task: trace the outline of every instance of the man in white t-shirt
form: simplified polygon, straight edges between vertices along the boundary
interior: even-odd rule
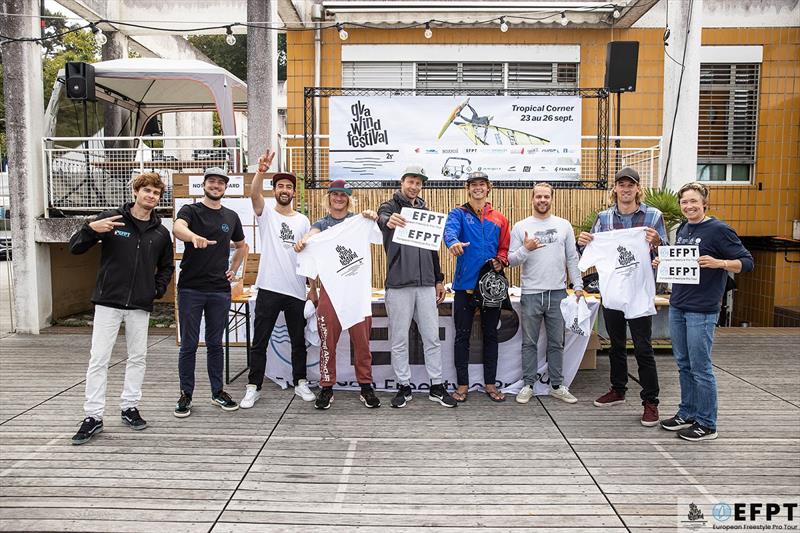
[[[563,383],[562,369],[565,325],[560,308],[561,301],[567,298],[567,272],[573,284],[576,299],[583,296],[583,288],[573,230],[569,221],[551,214],[553,187],[548,183],[539,183],[534,186],[532,195],[533,215],[519,222],[512,227],[509,260],[510,267],[522,265],[521,280],[521,299],[523,340],[522,349],[522,362],[524,385],[516,397],[516,403],[528,404],[534,393],[533,388],[538,378],[538,340],[542,321],[544,321],[547,338],[547,358],[550,387],[550,395],[568,403],[578,402]]]
[[[357,216],[350,211],[352,188],[343,180],[334,180],[329,184],[328,195],[329,214],[315,222],[309,232],[294,247],[299,254],[297,271],[311,279],[309,299],[315,301],[320,341],[320,392],[315,404],[315,409],[328,410],[333,400],[333,386],[336,382],[336,349],[342,329],[347,329],[353,347],[356,378],[361,388],[360,399],[367,408],[378,408],[381,404],[372,387],[372,357],[369,344],[371,328],[371,259],[370,244],[380,244],[383,236],[375,223],[378,214],[368,209]],[[316,295],[317,275],[320,279],[320,295]]]
[[[293,381],[296,394],[306,401],[315,401],[315,396],[308,386],[306,371],[307,354],[304,333],[306,322],[304,315],[306,296],[306,278],[296,274],[296,253],[293,247],[311,227],[307,217],[293,209],[292,204],[295,195],[296,177],[289,173],[277,173],[272,176],[272,184],[276,203],[274,208],[266,206],[263,196],[263,181],[274,157],[274,152],[268,152],[259,158],[258,169],[251,183],[250,195],[258,226],[261,245],[261,257],[256,285],[258,292],[256,301],[253,340],[250,352],[250,369],[244,398],[240,401],[240,407],[250,409],[259,398],[265,374],[267,346],[280,312],[283,312],[290,339]]]

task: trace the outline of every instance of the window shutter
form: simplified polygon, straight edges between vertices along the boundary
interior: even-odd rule
[[[413,80],[414,64],[410,62],[342,62],[342,87],[347,88],[413,88]]]

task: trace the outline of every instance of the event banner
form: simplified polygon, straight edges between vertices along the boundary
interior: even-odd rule
[[[335,96],[330,98],[329,114],[330,134],[330,179],[363,180],[397,180],[407,165],[421,165],[431,180],[464,181],[471,171],[483,171],[493,180],[579,180],[581,172],[581,101],[579,96],[460,96]]]
[[[523,387],[521,358],[522,332],[520,323],[521,309],[519,300],[513,300],[513,310],[503,310],[498,331],[499,353],[496,385],[506,393],[515,394]],[[396,390],[397,382],[391,363],[391,346],[388,334],[388,317],[373,316],[372,321],[373,340],[369,342],[373,358],[372,375],[377,390],[391,392]],[[268,345],[266,376],[284,389],[292,376],[291,355],[291,346],[284,318],[281,312]],[[590,339],[566,329],[564,341],[563,373],[564,385],[569,387],[576,375]],[[354,356],[347,332],[343,331],[337,346],[337,389],[358,390],[359,386],[356,378],[353,364]],[[443,376],[452,390],[457,380],[453,359],[453,344],[455,332],[452,316],[439,316],[439,323],[443,364]],[[426,390],[429,386],[429,379],[425,368],[422,341],[414,326],[410,335],[409,356],[411,371],[411,385],[414,390]],[[543,322],[538,344],[538,372],[534,390],[536,395],[549,395],[549,378],[546,359],[547,339]],[[471,347],[469,369],[470,391],[483,387],[482,346],[473,340]],[[307,370],[309,381],[315,382],[319,381],[319,347],[311,345],[308,349]],[[591,314],[591,325],[595,323],[600,306],[599,299],[586,298]]]

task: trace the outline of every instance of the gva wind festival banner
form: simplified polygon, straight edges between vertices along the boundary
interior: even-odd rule
[[[461,96],[395,96],[391,97],[337,96],[330,98],[330,179],[363,180],[397,180],[407,165],[421,165],[432,180],[464,181],[471,171],[484,171],[493,180],[579,180],[581,167],[581,99],[577,96]]]

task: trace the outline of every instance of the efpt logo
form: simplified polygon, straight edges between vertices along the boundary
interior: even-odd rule
[[[221,230],[225,233],[227,233],[230,231],[230,227],[227,223],[223,223],[221,226]]]
[[[731,504],[724,502],[719,502],[712,507],[712,516],[717,522],[730,523],[727,527],[736,528],[750,527],[757,524],[765,528],[772,529],[798,530],[800,526],[798,515],[799,502],[786,502],[782,503],[770,502],[753,502],[749,503],[739,502]]]

